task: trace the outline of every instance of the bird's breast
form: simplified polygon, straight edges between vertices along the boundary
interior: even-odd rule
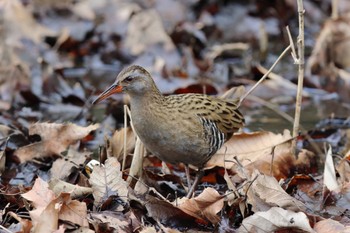
[[[166,113],[157,113],[157,111],[147,111],[143,113],[132,111],[132,121],[137,134],[148,150],[162,160],[169,163],[177,163],[181,162],[187,164],[191,164],[197,166],[201,166],[206,162],[208,153],[210,150],[208,143],[206,140],[202,125],[200,121],[197,117],[186,114],[179,114],[176,112],[168,110]]]

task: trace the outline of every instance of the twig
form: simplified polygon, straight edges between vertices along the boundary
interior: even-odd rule
[[[296,63],[298,66],[298,84],[296,100],[295,113],[293,129],[293,138],[295,138],[292,142],[292,148],[291,146],[292,152],[296,154],[296,144],[297,136],[299,131],[300,117],[301,112],[302,92],[303,88],[304,70],[304,65],[305,67],[304,60],[304,15],[305,11],[303,7],[303,2],[302,0],[298,0],[297,2],[298,8],[299,30],[299,34],[297,39],[298,57],[296,61]]]
[[[338,19],[339,15],[338,8],[339,10],[338,6],[339,0],[332,0],[332,10],[331,17],[333,20]]]
[[[127,113],[128,115],[127,108],[128,108],[127,105],[124,105],[124,138],[123,142],[124,146],[123,154],[122,171],[124,171],[125,167],[127,152]]]
[[[297,60],[297,56],[294,44],[289,28],[289,26],[286,26],[287,33],[291,47],[292,51],[291,54],[295,63],[296,63],[298,59]]]
[[[285,48],[285,49],[280,55],[270,68],[256,84],[248,91],[243,95],[238,105],[239,107],[243,101],[250,93],[254,91],[261,82],[263,82],[270,73],[274,68],[277,64],[290,49],[291,47],[291,45]]]

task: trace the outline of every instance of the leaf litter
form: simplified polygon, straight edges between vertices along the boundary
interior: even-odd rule
[[[242,3],[159,1],[148,2],[108,1],[65,1],[61,3],[53,1],[35,1],[3,0],[0,4],[2,15],[0,22],[0,191],[1,227],[7,231],[20,232],[282,232],[349,232],[350,217],[349,152],[350,138],[347,107],[349,82],[347,53],[348,45],[346,30],[349,19],[346,12],[339,20],[327,19],[325,10],[312,1],[305,1],[307,30],[316,30],[320,33],[315,45],[308,45],[310,51],[306,74],[309,85],[304,89],[305,107],[320,102],[317,106],[321,116],[335,115],[302,132],[298,138],[298,152],[296,157],[291,151],[291,134],[270,117],[273,127],[269,128],[260,111],[266,101],[276,106],[277,112],[293,110],[295,91],[293,67],[286,61],[253,93],[255,98],[247,99],[241,106],[247,121],[244,131],[233,136],[207,164],[205,174],[193,198],[187,200],[183,165],[165,164],[144,150],[131,128],[121,129],[124,123],[123,104],[129,101],[120,96],[107,102],[106,112],[101,106],[91,107],[91,100],[116,74],[124,65],[135,63],[142,65],[151,72],[160,88],[165,94],[195,92],[220,95],[233,86],[244,85],[249,89],[275,58],[263,54],[262,34],[266,33],[272,41],[281,33],[277,25],[289,24],[296,16],[296,7],[287,0],[277,8],[274,4]],[[260,123],[258,132],[253,126],[256,117]],[[272,52],[276,53],[283,42],[279,42]],[[336,102],[342,102],[336,106],[332,100],[338,95]],[[347,1],[339,1],[342,6],[348,5]],[[315,22],[326,21],[323,27]]]

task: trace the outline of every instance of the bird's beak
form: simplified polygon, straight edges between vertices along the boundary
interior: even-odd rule
[[[116,93],[121,93],[123,88],[122,87],[122,86],[117,83],[113,83],[113,84],[98,96],[92,103],[92,104],[96,104],[100,102],[105,99],[106,99],[110,96]]]

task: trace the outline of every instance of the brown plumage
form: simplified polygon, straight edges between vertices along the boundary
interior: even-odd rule
[[[237,109],[238,100],[232,100],[222,99],[201,94],[185,94],[165,96],[161,94],[149,73],[144,68],[134,65],[123,70],[118,76],[115,82],[98,97],[94,102],[95,103],[105,99],[115,93],[126,92],[130,97],[131,118],[136,132],[147,149],[162,160],[166,162],[174,164],[182,162],[186,165],[193,165],[201,169],[211,157],[232,135],[236,131],[243,126],[244,120],[243,116]]]

